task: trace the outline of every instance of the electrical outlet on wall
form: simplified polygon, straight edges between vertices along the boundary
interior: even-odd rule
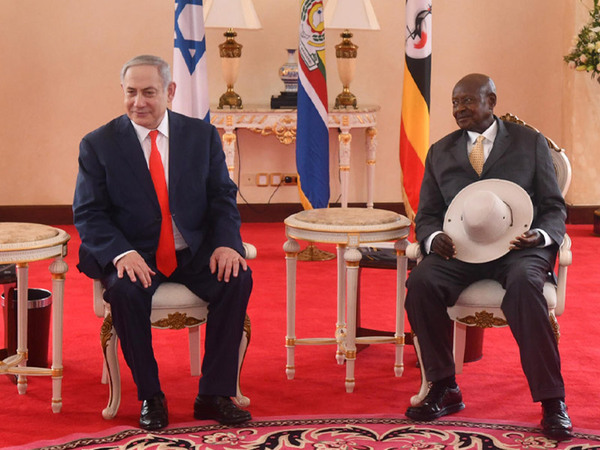
[[[281,183],[282,185],[282,174],[280,173],[272,173],[269,175],[270,179],[270,185],[273,186],[279,186]]]
[[[282,184],[285,185],[297,185],[298,183],[298,177],[297,173],[290,174],[289,172],[288,174],[283,174]]]
[[[268,186],[269,184],[269,175],[266,173],[258,173],[256,176],[256,185],[259,186]]]

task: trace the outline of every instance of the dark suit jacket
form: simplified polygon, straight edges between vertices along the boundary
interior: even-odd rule
[[[79,168],[73,205],[74,223],[81,237],[79,269],[91,278],[100,278],[116,256],[128,250],[136,250],[148,261],[152,261],[158,245],[161,222],[161,212],[146,160],[134,129],[128,117],[123,115],[85,136],[80,145]],[[215,127],[203,121],[169,111],[169,199],[171,212],[178,229],[189,246],[194,264],[207,264],[212,251],[219,246],[231,247],[244,255],[239,229],[241,221],[236,203],[237,187],[229,178],[219,135]]]
[[[565,230],[566,207],[558,185],[547,142],[543,135],[524,126],[496,119],[498,126],[498,132],[489,156],[485,163],[481,176],[478,176],[469,161],[467,151],[468,133],[463,130],[458,130],[446,136],[431,146],[426,157],[425,170],[421,188],[418,212],[416,218],[416,238],[421,243],[434,232],[442,230],[444,216],[449,205],[457,193],[466,186],[479,180],[495,178],[509,180],[521,186],[530,195],[534,208],[534,216],[532,227],[542,229],[558,244],[562,243]]]

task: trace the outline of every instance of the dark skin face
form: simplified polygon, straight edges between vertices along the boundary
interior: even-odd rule
[[[452,102],[453,114],[459,127],[464,130],[482,133],[494,122],[493,111],[496,104],[496,98],[495,89],[492,81],[487,76],[479,74],[472,74],[466,76],[459,81],[453,89],[452,98]]]
[[[494,85],[490,78],[481,74],[470,74],[461,79],[453,89],[452,98],[453,115],[459,127],[464,130],[482,133],[490,127],[494,120],[493,112],[497,99]],[[451,238],[446,233],[439,233],[433,240],[431,244],[431,251],[446,259],[454,258],[456,254],[456,248]],[[530,230],[517,237],[510,243],[510,249],[515,250],[540,246],[544,241],[543,235],[535,230]]]

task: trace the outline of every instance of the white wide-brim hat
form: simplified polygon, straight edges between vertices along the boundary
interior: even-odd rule
[[[456,249],[456,258],[462,261],[470,263],[482,263],[494,260],[509,252],[510,242],[523,233],[530,229],[533,218],[533,207],[531,199],[525,190],[515,183],[500,179],[487,179],[470,184],[461,190],[452,201],[444,218],[443,231],[452,238]]]

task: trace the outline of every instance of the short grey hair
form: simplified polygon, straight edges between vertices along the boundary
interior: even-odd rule
[[[163,83],[165,90],[172,80],[171,76],[170,67],[168,63],[160,57],[152,55],[138,55],[126,62],[122,67],[120,77],[121,83],[123,83],[127,70],[133,66],[148,65],[157,67],[158,71]]]

